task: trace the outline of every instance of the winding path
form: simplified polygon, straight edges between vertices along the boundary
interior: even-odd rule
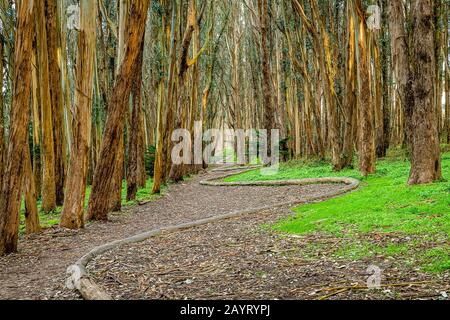
[[[109,223],[93,223],[84,230],[73,232],[56,228],[48,230],[41,234],[21,239],[19,253],[0,258],[0,299],[73,299],[80,298],[79,294],[66,288],[66,268],[78,260],[80,266],[84,266],[97,254],[113,248],[126,238],[128,242],[141,241],[153,235],[164,231],[190,227],[277,206],[291,206],[295,204],[318,200],[346,192],[356,187],[350,180],[348,185],[337,185],[337,180],[311,181],[299,181],[281,184],[267,183],[263,185],[248,185],[221,186],[211,181],[224,176],[224,172],[208,172],[200,175],[184,183],[171,186],[161,199],[119,214],[113,214]],[[316,182],[321,182],[326,184],[310,185]],[[95,294],[91,297],[88,289],[87,297],[95,298]]]

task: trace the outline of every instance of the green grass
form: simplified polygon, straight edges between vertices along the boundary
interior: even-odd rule
[[[135,205],[140,202],[150,201],[157,198],[158,195],[152,195],[153,185],[153,179],[149,179],[146,183],[146,187],[142,189],[138,190],[136,200],[134,201],[127,201],[126,196],[127,195],[126,182],[124,181],[122,188],[122,205],[126,207]],[[41,202],[39,199],[38,204],[40,223],[43,228],[48,228],[59,224],[62,207],[58,207],[55,211],[49,213],[45,213],[41,211]],[[21,219],[20,232],[22,235],[25,231],[24,218],[24,210],[22,205],[21,215]],[[86,192],[85,207],[87,207],[91,191],[91,187],[87,186]]]
[[[370,257],[371,258],[377,256],[394,256],[406,253],[409,249],[406,244],[389,244],[386,246],[380,246],[367,242],[363,241],[358,243],[347,244],[338,248],[332,255],[336,258],[345,258],[353,260],[358,260]]]
[[[421,241],[412,241],[400,246],[391,244],[375,245],[370,242],[356,241],[339,248],[334,255],[349,259],[360,259],[377,255],[399,256],[405,254],[413,254],[413,263],[420,265],[423,270],[430,272],[442,272],[450,269],[450,183],[446,180],[429,185],[417,186],[407,186],[410,164],[397,150],[394,156],[378,162],[377,173],[366,178],[361,177],[358,170],[345,170],[338,173],[333,172],[328,162],[313,162],[297,161],[281,165],[279,173],[273,176],[263,176],[256,170],[225,179],[229,182],[329,177],[352,177],[362,180],[362,187],[357,191],[338,198],[315,204],[307,205],[296,208],[294,217],[280,221],[272,227],[276,230],[290,234],[307,234],[316,233],[331,234],[337,237],[353,238],[375,233],[390,234],[399,234],[403,236],[419,237]],[[450,153],[443,153],[443,172],[446,179],[450,179]]]

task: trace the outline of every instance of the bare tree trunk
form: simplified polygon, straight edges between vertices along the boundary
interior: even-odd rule
[[[122,191],[125,168],[125,137],[123,132],[119,144],[119,148],[117,153],[115,169],[113,176],[113,184],[110,201],[110,211],[116,212],[121,211],[122,205]],[[117,55],[115,75],[117,76],[125,55],[125,40],[127,29],[129,16],[130,2],[129,0],[118,0],[119,23]],[[127,120],[129,108],[129,102],[128,100],[125,115],[124,122],[126,122]],[[125,123],[122,125],[125,126]]]
[[[359,51],[360,55],[359,59],[360,85],[359,116],[359,162],[361,174],[366,176],[375,172],[376,161],[374,115],[374,106],[371,91],[370,56],[370,51],[368,47],[370,34],[367,33],[365,17],[360,16],[359,33]],[[357,0],[358,11],[362,12],[361,0]]]
[[[24,186],[25,212],[25,225],[27,234],[37,233],[41,231],[38,212],[37,199],[34,177],[31,164],[31,158],[29,148],[25,148],[24,171]]]
[[[434,46],[435,64],[434,62],[435,70],[434,93],[435,113],[437,122],[437,126],[439,137],[440,137],[443,130],[443,121],[442,98],[443,91],[442,74],[442,69],[444,59],[443,54],[444,41],[443,32],[448,32],[448,21],[444,22],[443,19],[443,2],[447,2],[442,0],[433,0],[433,17],[435,30],[434,31]],[[448,43],[444,45],[448,47]]]
[[[445,70],[444,74],[445,82],[445,98],[446,96],[444,123],[446,129],[444,138],[448,145],[450,142],[450,75],[449,62],[447,58],[445,60]],[[445,12],[446,22],[450,18],[449,13],[449,5],[446,1],[445,6]],[[448,43],[449,39],[449,34],[447,29],[445,32],[445,44],[449,44]],[[448,45],[446,45],[444,51],[445,52],[444,56],[447,57],[449,56],[449,49]]]
[[[41,195],[41,177],[42,179],[41,170],[41,121],[40,94],[38,82],[38,70],[39,68],[37,64],[37,52],[36,43],[34,42],[33,46],[32,69],[32,113],[33,135],[33,172],[35,185],[36,189],[36,193],[38,197]]]
[[[122,193],[124,177],[125,151],[125,139],[124,130],[125,124],[122,124],[122,133],[117,142],[118,148],[115,159],[116,163],[115,166],[115,170],[112,176],[112,187],[110,195],[110,203],[109,208],[110,212],[120,212],[122,208]],[[129,100],[125,101],[127,109],[129,105]],[[124,121],[126,121],[127,114],[125,114]],[[124,112],[128,113],[128,110]]]
[[[80,6],[80,31],[78,37],[78,46],[75,100],[73,120],[73,135],[72,152],[67,181],[67,193],[62,213],[61,222],[62,227],[73,229],[77,229],[84,226],[84,212],[90,143],[91,139],[91,121],[94,74],[95,57],[96,47],[96,20],[97,0],[82,0]]]
[[[391,129],[390,125],[391,117],[391,100],[394,96],[390,94],[391,78],[392,70],[391,72],[390,53],[391,53],[390,48],[389,35],[388,31],[389,25],[388,0],[382,0],[382,21],[383,27],[382,36],[381,60],[382,66],[381,65],[382,79],[382,91],[383,107],[382,111],[383,123],[383,139],[378,157],[386,157],[390,144],[390,137]]]
[[[167,178],[170,173],[171,162],[171,145],[172,147],[171,136],[174,128],[175,116],[175,100],[177,96],[177,89],[176,65],[178,41],[177,30],[179,27],[181,22],[180,14],[178,14],[177,23],[175,23],[176,11],[174,11],[171,30],[171,35],[170,64],[168,69],[169,71],[167,90],[167,96],[166,100],[167,106],[167,111],[164,129],[162,150],[161,165],[161,181],[166,182]],[[173,5],[173,10],[177,10],[175,5]]]
[[[140,124],[140,128],[138,144],[137,167],[137,173],[138,177],[137,178],[138,188],[145,188],[147,183],[147,176],[145,160],[146,149],[145,134],[146,127],[145,124],[145,116],[144,112],[142,108],[142,96],[141,98],[141,103],[140,120],[139,118]]]
[[[142,44],[136,65],[132,91],[132,96],[133,102],[131,119],[129,129],[128,157],[127,178],[127,201],[135,200],[138,187],[138,158],[140,153],[142,154],[144,151],[140,149],[140,142],[142,126],[142,96],[141,98],[143,57],[144,47],[144,42]]]
[[[270,83],[271,79],[270,72],[270,64],[269,49],[268,45],[269,39],[268,32],[269,34],[269,12],[268,14],[269,6],[267,0],[258,0],[258,7],[260,15],[261,44],[261,55],[263,79],[263,90],[264,112],[264,127],[267,131],[267,149],[269,154],[271,147],[271,130],[275,128],[275,111],[273,105],[271,92],[272,92]]]
[[[402,0],[389,0],[389,14],[390,28],[393,63],[393,67],[398,89],[398,93],[404,113],[406,119],[407,127],[405,128],[407,140],[407,144],[411,140],[410,133],[408,126],[411,121],[413,100],[413,95],[411,92],[411,86],[409,82],[410,65],[409,60],[408,35],[405,28],[405,15]]]
[[[91,197],[89,204],[88,215],[90,219],[97,220],[107,220],[109,208],[109,197],[112,190],[112,183],[111,178],[114,172],[116,164],[116,154],[118,150],[121,136],[123,136],[124,127],[125,109],[128,104],[129,97],[133,81],[134,68],[138,58],[141,44],[143,40],[145,26],[149,2],[148,0],[130,0],[130,16],[127,29],[128,31],[125,41],[125,55],[118,74],[116,78],[115,84],[109,106],[109,109],[99,161],[94,177]]]
[[[174,53],[176,45],[175,30],[175,23],[176,9],[174,5],[172,8],[172,16],[170,26],[170,40],[168,41],[164,32],[159,32],[162,53],[166,52],[166,47],[165,43],[169,41],[170,53],[169,51],[170,63],[169,76],[162,76],[158,84],[157,129],[157,135],[153,182],[153,188],[152,192],[156,194],[161,192],[161,187],[164,182],[164,169],[166,134],[167,123],[172,120],[168,118],[170,115],[169,105],[165,108],[165,87],[166,79],[169,78],[168,86],[170,91],[171,83],[171,77],[173,73],[172,69],[175,63]],[[168,25],[166,21],[166,16],[162,17],[164,29],[168,29]],[[164,73],[168,73],[165,69]],[[167,110],[167,115],[165,111],[165,110]]]
[[[2,185],[4,172],[5,171],[6,155],[5,131],[4,103],[3,90],[0,94],[0,186]],[[4,42],[3,35],[0,34],[0,79],[4,79]]]
[[[65,133],[64,135],[65,139],[64,143],[67,150],[65,150],[66,154],[71,154],[72,140],[73,136],[72,127],[72,118],[71,109],[72,105],[70,85],[69,70],[69,66],[62,62],[70,61],[68,60],[67,43],[67,18],[64,13],[66,9],[66,5],[65,4],[67,0],[61,0],[56,2],[58,3],[57,7],[61,20],[59,24],[60,28],[60,41],[61,50],[60,65],[62,77],[61,79],[62,83],[63,93],[63,104],[64,126]],[[66,170],[68,166],[67,161],[65,158]]]
[[[45,0],[36,0],[36,7],[37,39],[39,71],[40,94],[42,113],[43,151],[43,168],[42,191],[42,210],[45,212],[50,212],[56,209],[56,196],[55,173],[55,162],[53,124],[53,117],[51,97],[50,92],[49,65],[47,41],[47,34],[45,22]]]
[[[170,154],[169,150],[170,144],[170,135],[173,129],[174,116],[173,105],[173,100],[175,89],[175,75],[178,41],[176,33],[176,25],[177,9],[175,3],[172,6],[172,15],[170,25],[170,39],[168,39],[164,33],[161,33],[161,43],[168,41],[169,53],[168,57],[170,58],[169,65],[167,69],[168,76],[160,80],[159,89],[158,114],[158,139],[155,162],[153,180],[153,193],[160,193],[162,184],[166,182],[167,172],[167,167],[170,163]],[[167,80],[167,90],[165,89],[164,84]],[[167,23],[165,29],[169,28]],[[163,50],[167,46],[163,45]]]
[[[187,25],[185,30],[180,48],[181,52],[179,60],[178,73],[178,77],[177,81],[178,85],[178,95],[175,95],[175,103],[179,112],[176,118],[176,122],[175,129],[185,128],[187,119],[187,107],[183,106],[183,100],[186,99],[186,73],[191,65],[189,59],[189,50],[197,21],[196,0],[189,0],[189,8],[187,20]],[[171,163],[169,176],[171,181],[178,182],[183,180],[184,170],[184,164],[179,164]],[[173,130],[169,130],[168,133],[171,134]]]
[[[169,54],[170,60],[168,69],[167,84],[167,95],[165,94],[164,81],[162,80],[160,84],[160,94],[158,122],[158,139],[155,163],[154,172],[154,180],[153,193],[160,193],[162,184],[166,181],[167,172],[167,168],[170,163],[170,151],[168,150],[170,146],[170,135],[173,129],[174,115],[173,105],[174,95],[176,90],[175,79],[176,60],[177,54],[176,55],[178,45],[176,33],[176,23],[177,9],[174,4],[172,7],[172,14],[170,30],[170,46]],[[163,110],[165,103],[167,105],[165,117]],[[164,35],[162,39],[167,39]]]
[[[26,154],[29,119],[29,102],[31,91],[32,69],[31,70],[33,30],[34,22],[34,1],[23,1],[17,8],[17,27],[15,37],[15,68],[13,97],[11,109],[11,118],[10,136],[5,174],[3,179],[2,192],[0,199],[0,255],[11,253],[17,251],[19,225],[20,219],[20,209]]]
[[[64,126],[64,118],[63,111],[64,105],[63,100],[61,78],[61,71],[59,63],[59,53],[61,49],[60,42],[60,30],[58,13],[56,0],[45,0],[45,11],[47,34],[50,89],[52,111],[55,164],[55,181],[56,203],[60,207],[64,201],[64,185],[66,169],[65,164]]]
[[[372,78],[374,83],[372,87],[374,91],[373,97],[374,101],[375,134],[376,158],[382,158],[384,154],[384,130],[383,111],[382,72],[382,68],[381,53],[378,44],[377,34],[373,32],[371,41],[373,58],[373,74]]]
[[[112,187],[110,199],[110,211],[115,212],[121,211],[122,203],[122,191],[124,175],[125,149],[125,144],[124,129],[122,130],[122,134],[118,143],[118,150],[116,156],[115,170],[112,176]],[[130,1],[128,0],[120,0],[119,5],[119,23],[117,57],[116,72],[116,78],[125,56],[125,38],[127,34],[127,29],[129,17]],[[129,107],[129,102],[127,99],[126,104],[124,122],[125,122],[127,118]],[[124,128],[125,123],[123,123],[121,128]]]
[[[152,193],[157,194],[155,193],[160,193],[161,189],[163,172],[163,162],[164,126],[164,81],[161,81],[159,85],[159,90],[158,113],[158,125],[157,142],[155,160],[154,169],[153,184],[153,188]]]
[[[414,96],[414,104],[412,112],[411,135],[412,138],[411,143],[412,154],[411,161],[411,171],[409,180],[409,184],[424,184],[436,181],[442,178],[440,151],[440,145],[433,91],[435,78],[434,32],[433,17],[433,0],[414,0],[412,3],[413,52],[414,68],[411,74],[411,80]]]
[[[357,77],[356,62],[356,27],[353,10],[352,2],[348,0],[347,5],[348,40],[347,55],[348,53],[346,68],[347,66],[346,75],[346,96],[345,115],[346,123],[344,131],[342,159],[342,168],[351,167],[353,163],[354,151],[354,118],[356,117],[357,109],[357,92],[356,81]]]
[[[450,143],[450,71],[448,66],[448,62],[446,62],[446,70],[445,74],[446,84],[446,99],[445,112],[445,116],[444,120],[446,124],[446,135],[445,140],[449,145]],[[448,55],[449,54],[445,55],[448,56]]]

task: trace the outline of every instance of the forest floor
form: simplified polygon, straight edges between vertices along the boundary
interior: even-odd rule
[[[361,181],[360,191],[318,203],[294,208],[295,217],[278,221],[273,227],[275,231],[296,235],[306,235],[314,233],[326,234],[345,239],[359,238],[374,235],[374,239],[361,241],[342,241],[331,254],[338,257],[350,259],[370,258],[377,255],[402,256],[409,256],[409,260],[403,262],[431,273],[450,273],[450,180],[450,155],[449,151],[442,153],[442,170],[444,179],[433,184],[414,186],[410,186],[406,183],[410,170],[410,165],[402,150],[391,150],[389,156],[377,162],[377,173],[363,178],[357,169],[346,169],[340,172],[332,172],[329,163],[318,161],[296,161],[283,164],[277,175],[263,176],[257,170],[230,177],[226,181],[243,181],[314,178],[334,176],[357,178]]]
[[[280,172],[274,176],[263,176],[256,170],[225,179],[229,182],[308,178],[312,177],[349,176],[363,180],[361,189],[347,195],[318,203],[300,206],[293,211],[288,208],[270,210],[153,238],[144,242],[122,247],[97,257],[89,266],[90,275],[116,299],[447,299],[450,292],[450,252],[449,248],[450,222],[449,182],[445,180],[432,185],[409,187],[406,183],[409,170],[408,160],[396,155],[379,162],[377,174],[363,179],[356,170],[346,170],[338,174],[331,172],[329,162],[294,162],[282,165]],[[372,279],[376,269],[380,272],[380,290],[368,290],[368,280]],[[446,152],[443,156],[443,172],[447,175],[450,170],[450,154]],[[281,193],[275,187],[273,193]]]
[[[353,260],[336,258],[331,252],[343,241],[354,242],[371,240],[375,235],[362,238],[345,239],[323,234],[312,234],[305,236],[282,234],[260,226],[267,226],[292,213],[288,208],[264,211],[259,213],[153,238],[145,242],[119,248],[96,258],[89,266],[90,276],[115,299],[243,299],[247,300],[262,299],[443,299],[450,290],[450,282],[448,276],[426,273],[401,263],[410,257],[404,256],[400,260],[396,257],[387,255]],[[381,268],[381,290],[368,290],[367,281],[370,275],[367,270],[371,264]],[[392,237],[392,241],[405,241],[404,237]]]
[[[264,206],[282,202],[327,194],[342,187],[338,185],[296,186],[280,187],[275,189],[268,187],[214,187],[202,186],[198,183],[203,179],[218,177],[224,173],[206,173],[195,177],[183,183],[171,186],[165,191],[165,195],[159,199],[140,206],[130,207],[124,212],[111,215],[109,223],[91,223],[83,230],[75,232],[61,229],[57,226],[47,229],[41,234],[21,237],[19,245],[19,253],[4,257],[0,257],[0,299],[76,299],[80,298],[77,294],[65,288],[66,269],[81,257],[95,247],[112,241],[132,236],[152,229],[189,222],[230,212]],[[170,247],[163,245],[167,251],[171,251]],[[125,267],[122,274],[129,274]]]
[[[362,179],[362,189],[350,194],[316,204],[304,205],[294,209],[281,207],[159,236],[140,243],[119,247],[96,258],[87,266],[92,278],[116,299],[447,299],[450,292],[449,251],[449,183],[445,181],[429,186],[407,187],[405,177],[408,171],[407,160],[389,159],[379,163],[377,174],[363,180],[353,169],[340,174]],[[163,197],[140,206],[128,207],[126,211],[111,215],[111,222],[89,224],[86,229],[76,232],[63,230],[55,226],[38,235],[20,237],[20,253],[0,258],[0,299],[80,299],[77,294],[65,288],[66,268],[96,246],[158,228],[170,226],[236,211],[324,195],[340,189],[340,185],[286,186],[278,187],[212,187],[199,185],[201,180],[221,177],[223,173],[203,173],[180,184],[168,186]],[[327,163],[293,163],[282,165],[279,175],[263,178],[257,170],[226,179],[234,181],[332,176]],[[368,290],[367,282],[373,274],[370,266],[380,269],[381,290]],[[448,153],[443,156],[444,173],[449,173],[450,157]]]

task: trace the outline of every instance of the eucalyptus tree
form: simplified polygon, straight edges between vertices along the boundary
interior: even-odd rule
[[[56,191],[55,168],[55,157],[52,104],[50,85],[49,55],[47,39],[48,35],[46,27],[45,4],[45,0],[36,0],[36,29],[37,35],[36,39],[37,47],[37,53],[39,70],[38,74],[39,80],[39,91],[41,110],[42,140],[42,157],[43,161],[42,168],[42,210],[46,212],[50,212],[56,209]]]
[[[128,103],[133,81],[134,69],[139,56],[139,52],[142,44],[149,5],[149,0],[130,0],[129,20],[127,26],[128,31],[124,41],[124,55],[119,68],[109,104],[108,109],[108,114],[105,126],[105,131],[98,164],[94,176],[91,196],[88,208],[88,217],[93,220],[107,220],[109,211],[109,199],[113,186],[111,178],[117,165],[116,154],[119,148],[119,144],[123,135],[126,107]]]
[[[20,210],[25,163],[28,145],[27,141],[29,120],[29,101],[31,90],[32,69],[31,64],[33,51],[32,46],[34,23],[35,1],[22,1],[17,9],[17,27],[15,35],[15,49],[14,60],[15,68],[13,94],[11,109],[11,120],[7,158],[0,202],[0,255],[11,253],[17,251],[20,216],[19,212]]]
[[[410,74],[411,92],[413,103],[410,117],[411,157],[411,168],[409,184],[421,184],[434,182],[442,178],[440,140],[438,126],[438,118],[434,99],[441,99],[435,95],[433,90],[435,83],[435,30],[434,24],[429,22],[433,19],[434,0],[414,0],[411,2],[412,28],[412,55],[413,63]]]
[[[80,4],[80,28],[78,36],[78,45],[76,75],[76,86],[73,119],[73,141],[71,149],[72,151],[68,173],[68,177],[66,186],[67,192],[61,218],[61,226],[72,229],[77,229],[84,226],[84,215],[85,193],[87,180],[91,134],[90,127],[92,111],[96,47],[96,36],[97,0],[82,0]]]

